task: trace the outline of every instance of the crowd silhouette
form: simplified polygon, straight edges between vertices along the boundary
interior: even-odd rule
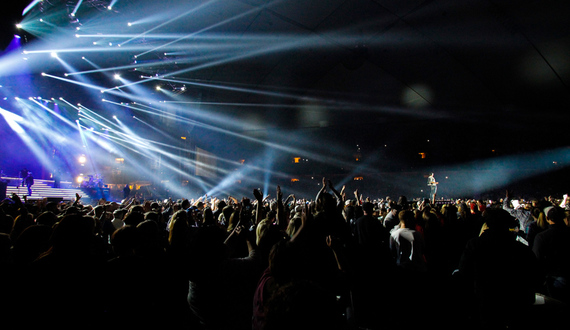
[[[512,203],[512,193],[508,192],[502,202],[491,203],[474,200],[461,200],[441,205],[432,204],[430,200],[410,201],[402,195],[397,202],[387,199],[375,200],[356,194],[350,199],[343,188],[339,193],[330,181],[324,180],[314,200],[297,199],[292,194],[285,199],[279,186],[273,199],[265,198],[257,189],[240,200],[234,197],[147,201],[128,198],[119,203],[101,200],[92,205],[83,202],[79,194],[73,202],[22,201],[14,194],[0,205],[1,324],[4,329],[54,326],[60,328],[111,328],[158,327],[181,329],[415,329],[422,327],[485,329],[566,328],[563,317],[569,303],[570,255],[570,233],[567,195],[561,200],[541,198],[522,205]]]

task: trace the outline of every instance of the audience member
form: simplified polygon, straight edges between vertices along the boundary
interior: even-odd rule
[[[256,188],[252,197],[220,199],[208,197],[162,201],[127,199],[119,204],[102,200],[95,205],[84,204],[78,195],[73,203],[22,202],[15,196],[0,203],[0,261],[5,279],[1,307],[7,328],[28,328],[44,326],[53,320],[59,328],[96,327],[162,327],[188,329],[281,329],[300,328],[367,329],[437,327],[466,327],[474,320],[473,328],[521,327],[527,311],[532,311],[536,293],[567,304],[570,251],[570,228],[564,223],[567,216],[562,208],[550,207],[542,212],[538,201],[529,221],[510,204],[509,195],[502,204],[470,200],[438,206],[400,196],[398,202],[366,198],[356,190],[354,203],[346,200],[345,187],[338,193],[331,182],[323,179],[323,185],[313,200],[284,198],[279,186],[274,199],[264,198]],[[517,242],[516,227],[529,244]]]

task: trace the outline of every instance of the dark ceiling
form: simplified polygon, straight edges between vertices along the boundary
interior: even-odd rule
[[[59,29],[33,28],[27,30],[29,50],[74,49],[59,55],[79,71],[93,69],[79,58],[86,56],[105,68],[133,65],[135,61],[141,67],[122,70],[122,76],[134,82],[141,75],[157,75],[177,82],[165,83],[175,90],[184,84],[188,88],[182,96],[203,104],[201,108],[213,117],[229,118],[229,122],[204,120],[221,127],[268,139],[268,128],[287,133],[286,138],[317,139],[304,145],[329,143],[329,149],[351,148],[358,144],[372,150],[386,144],[400,144],[404,149],[426,144],[428,139],[440,145],[433,152],[448,160],[481,156],[491,148],[518,152],[555,145],[566,145],[564,134],[570,91],[570,1],[417,0],[405,1],[372,0],[206,1],[150,1],[118,0],[110,11],[106,8],[110,1],[84,0],[76,13],[79,23],[68,15],[78,2],[51,0],[35,7],[25,17],[30,21],[44,17],[58,25]],[[47,60],[47,54],[30,55],[29,68],[37,74],[44,71],[56,75],[66,72],[57,62]],[[90,79],[98,84],[112,87],[107,76],[92,74]],[[66,90],[82,103],[77,87],[65,83],[58,90]],[[139,84],[148,87],[148,94],[159,97],[153,87],[155,80]],[[37,88],[49,94],[56,81]],[[101,37],[72,38],[75,33]],[[141,19],[149,19],[148,23],[126,26]],[[460,148],[466,151],[449,153]],[[292,139],[283,143],[297,143]]]

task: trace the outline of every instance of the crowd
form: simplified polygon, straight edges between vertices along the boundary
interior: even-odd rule
[[[558,322],[569,301],[568,282],[570,271],[570,233],[567,196],[562,200],[541,199],[524,204],[514,203],[509,192],[501,202],[489,203],[469,199],[436,206],[428,200],[408,201],[403,195],[396,201],[388,199],[376,200],[336,190],[331,182],[325,179],[314,200],[298,200],[292,195],[285,198],[279,186],[273,199],[265,198],[256,188],[250,197],[207,198],[140,202],[131,197],[119,203],[101,200],[94,205],[84,204],[79,195],[70,203],[39,202],[29,203],[13,195],[0,204],[1,325],[4,329],[55,326],[59,328],[111,328],[158,327],[188,329],[414,329],[419,327],[460,328],[524,328],[540,326],[566,327]]]

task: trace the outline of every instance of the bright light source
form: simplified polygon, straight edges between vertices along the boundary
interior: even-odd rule
[[[157,85],[156,88],[157,91],[160,91],[161,90],[161,86],[159,85]]]
[[[118,79],[117,80],[121,78],[122,77],[118,74],[114,74],[114,79]]]
[[[113,119],[117,119],[116,115],[113,115],[112,117]]]
[[[55,52],[51,52],[51,57],[56,58],[58,57],[58,54]]]
[[[22,24],[16,24],[16,26],[18,29],[22,28]]]
[[[43,72],[42,71],[41,75],[44,76],[47,74]]]
[[[78,159],[79,163],[82,164],[86,163],[87,159],[85,156],[86,155],[81,155]]]
[[[83,181],[84,180],[82,176],[79,176],[76,178],[76,182],[79,184],[81,184]]]
[[[107,8],[108,10],[112,10],[112,6],[108,6]]]
[[[128,22],[128,26],[132,26],[132,23],[130,22]]]

